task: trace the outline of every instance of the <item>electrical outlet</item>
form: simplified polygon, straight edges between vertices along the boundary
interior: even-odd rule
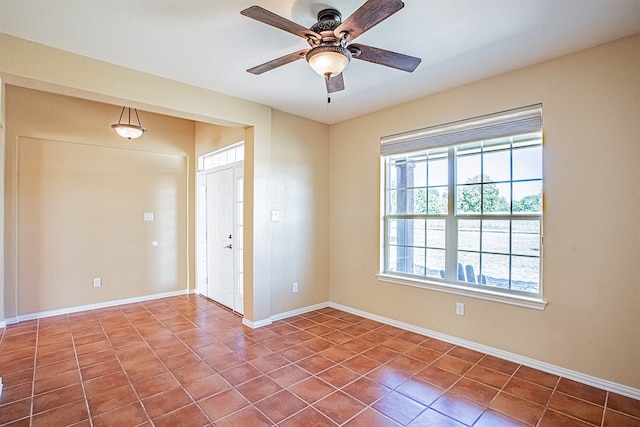
[[[298,282],[294,282],[292,286],[292,292],[297,293],[299,289],[299,286]]]
[[[102,285],[102,279],[100,278],[94,278],[93,281],[93,287],[96,288],[100,288]]]
[[[464,303],[458,302],[456,302],[456,307],[455,312],[456,310],[456,315],[464,316],[464,314],[465,308]]]

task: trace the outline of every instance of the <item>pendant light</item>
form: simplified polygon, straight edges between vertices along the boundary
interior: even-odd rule
[[[137,125],[131,123],[131,108],[125,106],[122,110],[118,123],[114,124],[111,126],[120,136],[129,140],[138,138],[142,136],[146,129],[142,127],[138,114],[137,109],[134,108],[135,115],[137,120]],[[128,109],[128,119],[127,123],[122,123],[122,118],[126,109]]]

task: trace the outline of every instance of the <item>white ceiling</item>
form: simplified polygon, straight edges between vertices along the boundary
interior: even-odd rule
[[[490,76],[502,73],[640,32],[640,0],[406,0],[404,8],[358,38],[356,42],[423,58],[414,74],[354,59],[344,72],[345,90],[333,94],[328,105],[324,80],[310,69],[303,59],[258,76],[245,72],[248,68],[307,47],[306,40],[241,15],[240,10],[256,4],[306,27],[314,25],[318,11],[327,7],[337,8],[346,20],[365,0],[326,0],[324,4],[313,0],[0,0],[0,32],[97,59],[267,105],[283,111],[330,124]]]

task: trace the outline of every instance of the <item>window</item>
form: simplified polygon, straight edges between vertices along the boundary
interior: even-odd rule
[[[429,283],[437,286],[461,288],[477,293],[488,293],[541,300],[542,181],[542,151],[541,106],[534,106],[383,139],[381,147],[384,173],[384,190],[382,275],[399,277],[417,284]]]
[[[240,142],[229,147],[218,151],[201,156],[198,159],[198,171],[207,170],[245,160],[244,159],[244,143]]]

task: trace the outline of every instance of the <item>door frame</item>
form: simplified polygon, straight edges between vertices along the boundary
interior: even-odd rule
[[[196,177],[196,283],[196,293],[209,298],[208,291],[208,279],[207,240],[206,234],[207,230],[207,199],[206,195],[207,181],[207,175],[227,169],[233,169],[233,235],[231,242],[233,249],[233,269],[232,267],[234,297],[232,310],[240,314],[244,312],[243,301],[243,272],[242,259],[243,243],[242,239],[243,233],[237,233],[243,227],[243,210],[244,190],[243,185],[238,185],[238,181],[244,183],[244,161],[242,160],[198,171]],[[198,157],[201,158],[239,147],[240,143]]]

